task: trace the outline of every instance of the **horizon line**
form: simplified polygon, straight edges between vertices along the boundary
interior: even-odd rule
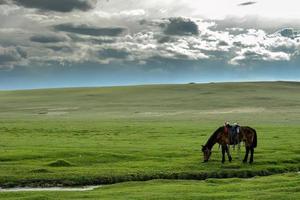
[[[80,86],[71,86],[51,87],[36,87],[30,88],[10,89],[0,89],[0,92],[19,91],[23,91],[42,90],[46,90],[65,89],[71,89],[90,88],[107,88],[118,87],[122,87],[149,86],[169,85],[176,85],[201,84],[213,84],[242,83],[274,83],[278,82],[295,83],[300,83],[300,80],[246,80],[244,81],[240,80],[236,81],[232,80],[233,81],[218,81],[200,82],[192,81],[188,82],[168,83],[153,83],[137,84],[133,84],[107,85],[100,85]]]

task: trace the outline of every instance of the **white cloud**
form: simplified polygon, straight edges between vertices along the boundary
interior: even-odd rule
[[[244,48],[237,52],[237,56],[233,58],[229,61],[229,64],[236,65],[247,65],[245,64],[251,65],[251,63],[254,63],[262,61],[286,61],[290,60],[290,56],[288,53],[282,52],[273,52],[263,48],[259,47],[256,47],[252,48]]]
[[[276,61],[287,61],[291,60],[292,56],[299,51],[300,43],[299,41],[282,35],[277,32],[274,34],[266,34],[263,30],[258,30],[250,29],[246,33],[234,36],[233,43],[236,49],[235,51],[236,55],[231,59],[229,61],[230,64],[235,65],[241,65],[245,64],[250,65],[257,62],[264,61],[269,61],[267,62]]]

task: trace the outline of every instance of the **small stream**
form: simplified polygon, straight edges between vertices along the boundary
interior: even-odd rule
[[[11,188],[3,189],[5,188],[0,188],[0,193],[3,192],[34,192],[51,191],[68,191],[72,192],[87,191],[91,191],[95,189],[101,188],[103,186],[101,185],[96,185],[94,186],[73,187],[49,187],[43,188],[21,187]],[[297,172],[300,176],[300,171],[298,172]]]
[[[81,191],[91,191],[98,188],[103,187],[100,185],[98,186],[94,186],[76,187],[58,187],[40,188],[36,188],[26,187],[20,188],[22,187],[3,189],[5,188],[0,188],[0,192],[33,192],[50,191],[70,191],[74,192]]]

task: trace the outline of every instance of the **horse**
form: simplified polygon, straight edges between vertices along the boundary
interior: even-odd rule
[[[233,143],[230,139],[230,134],[226,126],[221,126],[212,134],[205,145],[202,145],[202,150],[204,157],[204,162],[208,162],[209,159],[211,155],[213,146],[217,143],[222,146],[222,163],[226,162],[225,161],[225,151],[227,154],[229,162],[231,162],[232,158],[229,151],[229,145],[233,145]],[[239,127],[239,131],[237,134],[237,138],[239,142],[244,142],[246,151],[245,156],[243,160],[243,163],[247,163],[248,157],[249,152],[251,152],[249,163],[253,163],[253,158],[254,150],[257,146],[257,135],[256,130],[250,127],[246,126],[241,126]]]

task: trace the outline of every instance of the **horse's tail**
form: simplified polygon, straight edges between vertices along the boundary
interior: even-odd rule
[[[255,129],[253,129],[254,133],[254,135],[251,147],[253,148],[257,147],[257,134]]]

